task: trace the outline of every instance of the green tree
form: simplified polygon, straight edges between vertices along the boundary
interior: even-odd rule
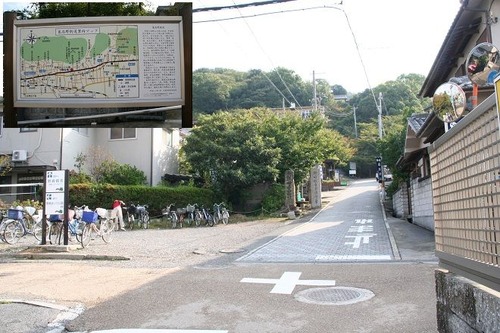
[[[259,118],[243,110],[230,112],[219,112],[210,116],[206,115],[201,116],[197,125],[186,139],[183,149],[187,161],[192,168],[194,172],[202,176],[211,183],[217,194],[223,198],[237,204],[242,196],[243,191],[254,184],[264,181],[273,181],[278,175],[277,165],[280,157],[279,149],[275,148],[273,138],[263,136],[260,132]]]
[[[59,3],[44,2],[40,3],[32,3],[30,9],[25,10],[26,15],[30,18],[48,18],[71,17],[109,16],[136,16],[153,15],[154,13],[147,10],[144,3],[136,3],[114,2],[110,3],[102,2],[73,2]]]
[[[231,91],[234,90],[237,85],[237,79],[241,77],[241,74],[235,71],[220,69],[213,70],[199,69],[193,73],[193,91],[195,92],[193,95],[193,108],[195,113],[200,114],[211,114],[219,110],[226,110],[230,101]]]
[[[103,173],[101,182],[116,185],[146,185],[147,178],[144,172],[136,167],[128,164],[121,164],[114,161],[110,161],[108,166],[105,167]]]
[[[230,112],[218,112],[212,115],[204,115],[188,137],[182,149],[181,155],[186,157],[184,165],[190,166],[193,172],[205,177],[219,194],[233,203],[239,204],[244,198],[245,191],[253,185],[263,182],[276,182],[283,183],[286,170],[294,170],[295,181],[299,183],[305,180],[312,166],[319,164],[330,158],[344,163],[352,157],[353,151],[349,143],[337,132],[326,129],[324,119],[317,114],[305,119],[292,111],[276,113],[268,109],[258,109],[234,110]]]

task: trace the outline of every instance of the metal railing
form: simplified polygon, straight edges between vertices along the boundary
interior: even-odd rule
[[[429,149],[431,161],[431,166],[436,248],[436,254],[440,261],[440,266],[465,277],[494,289],[500,292],[500,137],[498,115],[493,94],[456,125],[437,140]]]
[[[44,183],[27,183],[25,184],[4,184],[0,185],[0,200],[6,203],[10,203],[16,200],[22,201],[27,199],[34,200],[43,200],[38,196],[38,191],[43,184]],[[11,190],[15,188],[15,191]]]

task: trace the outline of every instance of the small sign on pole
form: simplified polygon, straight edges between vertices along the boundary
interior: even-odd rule
[[[44,201],[42,229],[42,239],[41,243],[42,245],[46,244],[47,228],[47,216],[52,215],[63,215],[62,219],[64,228],[64,245],[68,245],[68,222],[67,218],[68,214],[69,190],[69,174],[68,170],[54,170],[45,172],[44,189]]]

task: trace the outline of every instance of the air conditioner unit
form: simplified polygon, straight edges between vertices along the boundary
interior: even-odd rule
[[[27,151],[25,150],[13,150],[12,155],[12,161],[15,162],[19,162],[26,161],[27,159]]]

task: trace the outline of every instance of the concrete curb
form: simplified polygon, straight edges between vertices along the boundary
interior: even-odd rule
[[[130,260],[130,257],[111,255],[84,254],[76,253],[71,253],[72,251],[76,251],[82,247],[75,245],[32,245],[21,249],[16,252],[8,252],[0,253],[0,258],[26,259],[37,260],[48,260],[52,259],[69,260],[96,260],[111,261]]]
[[[130,258],[121,256],[103,255],[83,254],[61,253],[42,253],[26,252],[21,253],[3,254],[2,253],[1,257],[5,257],[17,259],[28,259],[35,260],[52,259],[75,260],[105,260],[109,261],[130,260]]]
[[[402,260],[399,250],[397,246],[397,243],[390,227],[389,223],[388,223],[384,205],[381,199],[380,201],[381,207],[384,221],[389,238],[393,254],[396,260]]]

